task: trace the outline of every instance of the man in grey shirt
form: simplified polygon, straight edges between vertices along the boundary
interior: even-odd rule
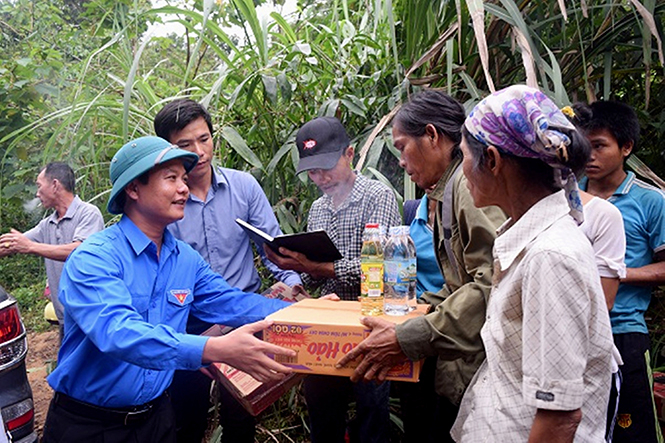
[[[96,206],[82,201],[75,193],[75,177],[72,168],[65,163],[55,162],[48,164],[37,176],[37,196],[45,209],[55,209],[52,214],[40,221],[38,225],[23,234],[15,229],[0,236],[0,258],[12,254],[31,254],[44,257],[48,283],[57,317],[60,324],[61,338],[63,331],[64,308],[58,299],[58,290],[60,277],[65,260],[74,249],[90,235],[104,228],[104,221],[101,212]]]

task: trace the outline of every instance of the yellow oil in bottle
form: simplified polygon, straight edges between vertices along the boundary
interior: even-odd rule
[[[383,254],[380,231],[378,224],[366,224],[361,252],[361,315],[377,316],[383,314],[383,305],[384,301],[383,292],[383,275],[384,271]]]

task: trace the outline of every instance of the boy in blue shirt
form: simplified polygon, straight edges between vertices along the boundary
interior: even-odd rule
[[[591,194],[609,200],[622,212],[626,235],[626,256],[627,276],[621,281],[614,305],[610,313],[615,343],[622,356],[624,363],[621,369],[623,380],[620,395],[617,419],[613,437],[613,442],[662,442],[663,438],[656,418],[649,362],[650,341],[644,315],[650,303],[652,287],[665,284],[665,195],[662,191],[636,178],[634,173],[625,171],[625,160],[636,150],[639,139],[639,123],[635,111],[623,102],[599,101],[588,106],[576,105],[575,116],[592,145],[592,154],[586,168],[586,178],[581,181],[580,187]]]

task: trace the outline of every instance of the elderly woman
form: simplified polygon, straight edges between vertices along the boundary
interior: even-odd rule
[[[573,171],[584,167],[589,151],[588,144],[552,101],[539,91],[525,86],[512,86],[489,96],[476,106],[465,122],[461,146],[464,156],[463,169],[475,206],[498,205],[510,217],[499,229],[494,245],[495,270],[485,323],[481,333],[487,356],[465,394],[452,434],[457,442],[551,442],[600,442],[604,437],[611,368],[612,335],[607,311],[591,245],[577,225],[583,221],[582,205]]]

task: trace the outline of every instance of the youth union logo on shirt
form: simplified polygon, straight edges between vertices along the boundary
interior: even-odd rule
[[[170,292],[176,299],[182,305],[183,305],[188,296],[191,292],[189,289],[173,289],[175,290],[170,290]]]

